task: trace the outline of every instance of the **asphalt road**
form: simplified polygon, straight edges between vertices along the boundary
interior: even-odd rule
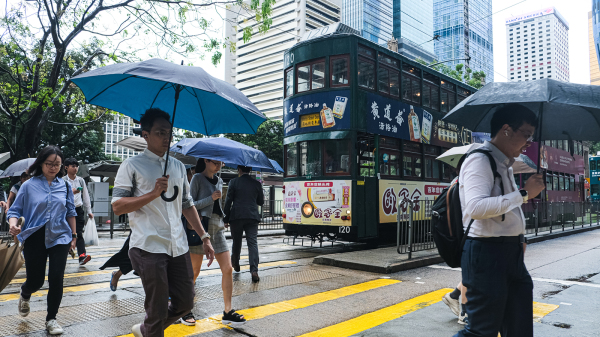
[[[234,274],[234,308],[246,315],[248,321],[242,328],[232,329],[219,323],[223,305],[220,285],[221,275],[217,265],[203,269],[197,282],[194,313],[198,321],[195,327],[173,325],[167,329],[165,336],[438,336],[451,336],[461,329],[457,319],[441,300],[442,295],[457,285],[460,279],[460,271],[450,269],[441,264],[387,275],[376,274],[313,264],[312,258],[319,255],[342,252],[346,249],[361,249],[358,245],[336,245],[324,248],[285,244],[281,236],[259,238],[261,283],[252,284],[248,270],[243,270],[248,261],[242,257],[242,272]],[[600,274],[600,230],[528,245],[526,262],[534,281],[534,324],[536,336],[600,336]],[[69,258],[64,285],[65,291],[58,319],[65,330],[65,336],[119,336],[131,334],[130,327],[144,319],[143,294],[140,279],[131,274],[122,278],[116,293],[109,290],[110,272],[97,269],[120,248],[126,237],[112,239],[101,239],[101,246],[88,248],[93,260],[84,267]],[[18,289],[26,274],[22,270],[10,286],[0,293],[0,335],[47,336],[44,327],[46,301],[44,289],[32,297],[30,316],[22,319],[17,313]],[[244,246],[241,256],[248,256]]]

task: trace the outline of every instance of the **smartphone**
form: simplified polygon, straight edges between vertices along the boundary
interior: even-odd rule
[[[83,189],[83,187],[78,187],[77,189],[78,191],[82,191]]]

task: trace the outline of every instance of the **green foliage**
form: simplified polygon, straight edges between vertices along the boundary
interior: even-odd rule
[[[484,86],[485,82],[486,75],[484,71],[477,71],[473,72],[471,68],[467,68],[461,63],[457,64],[454,69],[443,63],[435,64],[439,62],[435,59],[433,62],[429,63],[420,58],[414,60],[419,63],[427,66],[437,71],[458,81],[463,82],[477,89],[479,89]]]
[[[113,154],[109,154],[106,158],[105,160],[120,162],[122,162],[123,159],[120,157]]]
[[[252,147],[257,145],[259,150],[266,154],[269,159],[273,159],[283,167],[283,124],[281,120],[269,119],[262,124],[258,129],[256,134],[226,134],[225,137]]]

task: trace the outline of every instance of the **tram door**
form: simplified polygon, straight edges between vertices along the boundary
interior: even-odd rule
[[[378,212],[379,206],[378,202],[379,198],[378,193],[378,182],[375,171],[375,144],[373,135],[369,135],[365,134],[358,137],[357,146],[357,152],[358,174],[355,193],[357,202],[353,207],[353,212],[357,218],[355,222],[358,232],[357,238],[372,238],[378,236]]]

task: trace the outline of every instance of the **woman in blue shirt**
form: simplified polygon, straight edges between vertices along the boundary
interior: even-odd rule
[[[26,273],[26,281],[22,284],[18,310],[20,315],[24,317],[28,315],[30,311],[29,299],[33,293],[37,291],[43,286],[45,278],[46,260],[49,259],[49,265],[46,328],[50,334],[62,334],[63,330],[57,322],[56,317],[63,296],[63,279],[69,249],[75,249],[76,239],[76,232],[74,196],[71,188],[62,178],[65,173],[63,166],[64,157],[62,151],[56,146],[49,145],[42,150],[33,164],[29,167],[28,172],[32,178],[23,183],[15,200],[8,212],[10,228],[10,234],[15,235],[24,245],[23,255],[25,259]],[[21,217],[24,217],[24,221],[19,221]]]

